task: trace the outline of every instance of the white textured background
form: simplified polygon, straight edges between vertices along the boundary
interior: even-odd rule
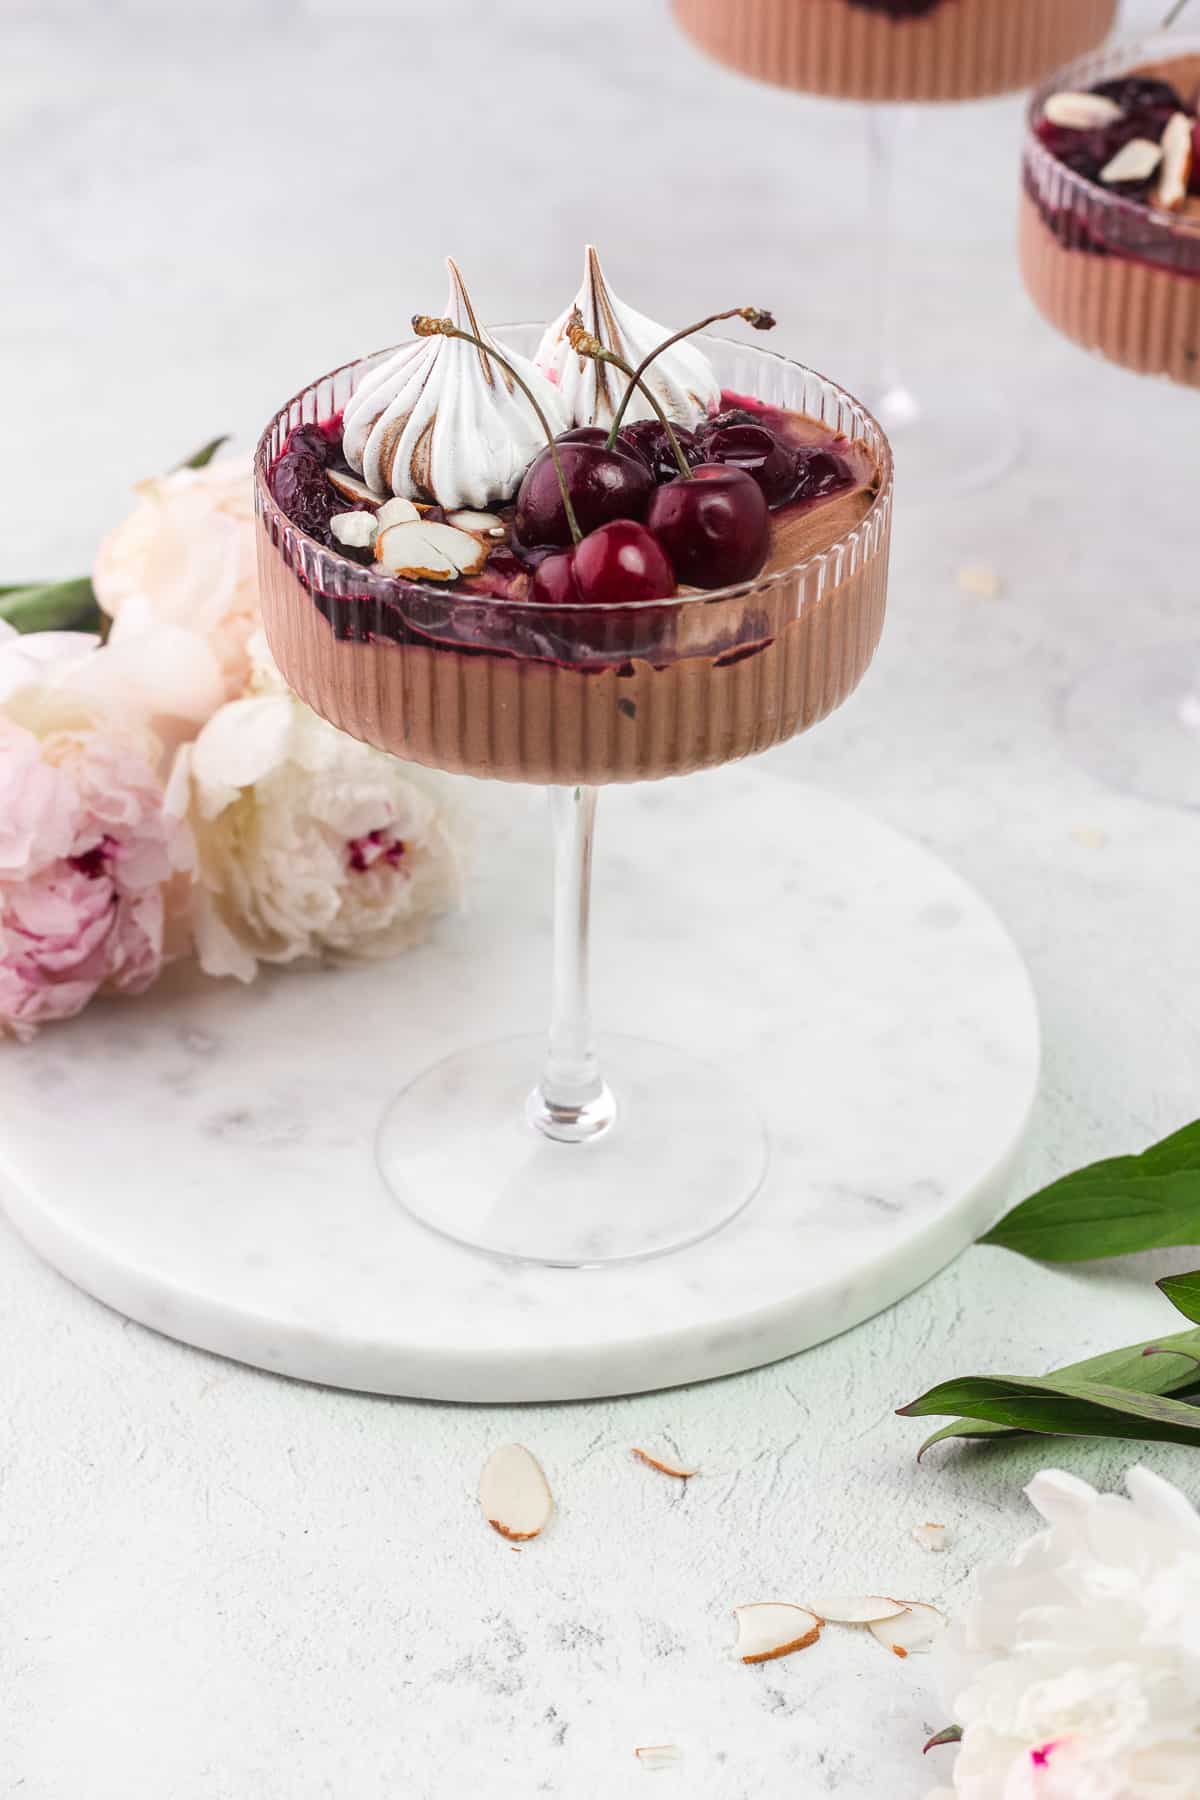
[[[0,1794],[33,1800],[396,1800],[397,1796],[594,1797],[653,1791],[737,1800],[773,1793],[917,1799],[934,1778],[918,1746],[945,1718],[917,1660],[903,1666],[852,1633],[769,1669],[732,1662],[728,1607],[748,1599],[881,1584],[955,1606],[977,1558],[1007,1549],[1028,1527],[1020,1483],[1047,1459],[1113,1481],[1135,1450],[1036,1445],[912,1462],[921,1431],[891,1409],[940,1377],[970,1371],[1030,1372],[1172,1326],[1146,1266],[1052,1272],[979,1250],[885,1317],[786,1365],[703,1388],[611,1404],[495,1411],[370,1400],[278,1382],[152,1337],[73,1292],[0,1226]],[[862,162],[856,113],[751,86],[709,67],[676,40],[657,0],[444,0],[441,5],[4,3],[0,16],[0,330],[5,418],[0,434],[0,579],[75,573],[138,477],[227,428],[249,441],[278,401],[318,370],[401,334],[414,307],[441,306],[443,251],[459,255],[486,317],[549,313],[574,289],[581,240],[597,239],[620,292],[672,321],[745,298],[776,307],[782,344],[840,375],[854,373]],[[1048,1063],[1024,1179],[1139,1145],[1197,1112],[1200,821],[1113,797],[1068,765],[1054,731],[1055,695],[1096,654],[1196,634],[1196,398],[1095,365],[1044,329],[1021,296],[1011,248],[1018,103],[924,115],[904,175],[904,272],[923,316],[923,347],[1002,385],[1027,411],[1032,444],[1019,474],[977,501],[901,515],[889,629],[875,671],[845,714],[775,759],[856,798],[942,851],[991,897],[1028,955],[1044,1009]],[[514,1435],[539,1451],[560,1503],[553,1531],[518,1557],[479,1525],[472,1490],[485,1452]],[[684,1492],[630,1462],[632,1442],[672,1446],[705,1472]],[[632,1763],[633,1744],[667,1740],[685,1747],[678,1771],[650,1776]],[[960,592],[956,569],[984,560],[1005,579],[994,602]],[[1190,1452],[1148,1447],[1145,1460],[1200,1492]],[[954,1547],[932,1558],[907,1536],[926,1517],[950,1522]],[[1164,0],[1138,1],[1129,20],[1153,22]]]

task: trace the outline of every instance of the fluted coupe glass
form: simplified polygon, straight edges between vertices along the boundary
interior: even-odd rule
[[[1200,215],[1153,212],[1078,175],[1052,156],[1034,129],[1051,92],[1079,89],[1138,70],[1169,79],[1189,100],[1200,88],[1200,37],[1173,32],[1083,58],[1054,73],[1032,100],[1023,152],[1019,253],[1025,285],[1040,312],[1055,329],[1082,347],[1134,372],[1200,388]],[[1063,702],[1063,728],[1073,756],[1092,772],[1118,790],[1181,806],[1200,807],[1200,642],[1193,649],[1174,643],[1100,662],[1073,686]]]
[[[937,501],[993,483],[1012,465],[1020,449],[1020,421],[1001,396],[982,393],[975,369],[968,380],[958,379],[939,357],[933,368],[914,369],[902,346],[903,304],[894,276],[902,168],[908,139],[918,128],[924,103],[964,101],[1025,89],[1063,61],[1099,44],[1113,25],[1117,0],[930,0],[918,14],[900,0],[698,0],[672,0],[682,28],[706,51],[735,70],[774,84],[817,95],[865,101],[867,212],[859,233],[864,267],[857,285],[867,306],[860,341],[869,346],[872,362],[864,376],[863,397],[895,445],[909,502]]]
[[[846,698],[864,674],[880,637],[885,607],[892,498],[891,450],[875,421],[836,384],[772,352],[718,338],[700,339],[724,387],[813,417],[868,446],[879,468],[879,488],[862,518],[823,553],[731,588],[656,602],[561,609],[459,593],[384,576],[336,556],[291,524],[271,496],[267,472],[292,428],[339,414],[359,377],[390,351],[347,365],[309,386],[280,411],[262,436],[255,464],[263,619],[274,655],[294,691],[335,726],[407,760],[483,778],[548,785],[555,844],[555,915],[549,1044],[520,1037],[463,1050],[417,1077],[388,1108],[379,1131],[378,1163],[386,1184],[415,1217],[451,1238],[504,1257],[575,1267],[656,1255],[704,1237],[732,1218],[760,1187],[768,1152],[757,1105],[732,1077],[678,1047],[622,1037],[594,1041],[588,995],[589,890],[594,812],[600,786],[680,775],[762,751],[819,722]],[[495,328],[500,344],[532,355],[541,325]]]

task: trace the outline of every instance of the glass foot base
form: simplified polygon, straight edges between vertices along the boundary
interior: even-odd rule
[[[996,399],[975,395],[973,387],[966,402],[948,392],[945,377],[926,388],[897,385],[862,396],[890,439],[895,456],[897,489],[901,504],[917,505],[988,487],[1009,471],[1019,458],[1023,438],[1016,418]]]
[[[417,1077],[384,1114],[377,1141],[378,1166],[390,1191],[414,1217],[445,1236],[487,1253],[530,1262],[573,1267],[653,1257],[690,1244],[718,1230],[746,1205],[763,1181],[767,1159],[765,1129],[756,1107],[729,1076],[678,1048],[626,1037],[599,1038],[600,1063],[616,1105],[611,1125],[584,1141],[566,1142],[547,1137],[528,1120],[527,1099],[544,1057],[544,1039],[529,1035],[458,1052]]]
[[[1174,644],[1132,654],[1093,668],[1068,692],[1063,705],[1062,723],[1067,745],[1074,758],[1102,781],[1119,791],[1180,807],[1200,807],[1200,648]]]

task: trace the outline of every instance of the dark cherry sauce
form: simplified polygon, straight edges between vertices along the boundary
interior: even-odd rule
[[[509,540],[493,550],[481,575],[437,588],[372,571],[369,584],[361,579],[365,571],[331,538],[330,518],[356,508],[333,488],[326,471],[351,473],[342,456],[341,415],[293,430],[269,471],[270,491],[289,520],[341,559],[346,575],[328,590],[312,587],[312,599],[340,640],[422,645],[468,655],[504,655],[586,670],[632,674],[634,658],[662,666],[673,661],[677,608],[648,606],[615,614],[602,608],[511,604],[528,600],[533,570],[552,550],[523,547],[513,533],[513,504],[491,507],[509,529]],[[854,458],[864,452],[816,423],[748,396],[724,392],[720,412],[686,437],[688,459],[703,460],[713,442],[754,475],[763,425],[788,446],[787,466],[766,470],[763,485],[772,515],[782,524],[861,484]],[[709,645],[720,667],[758,652],[769,642],[766,615],[746,607],[731,625],[726,639]],[[630,426],[629,435],[659,483],[678,474],[673,457],[664,452],[660,427]],[[297,578],[308,585],[301,568],[292,566]]]
[[[1149,204],[1156,177],[1141,182],[1100,183],[1100,172],[1123,147],[1138,137],[1158,141],[1175,111],[1196,115],[1196,108],[1170,83],[1152,75],[1133,74],[1096,83],[1089,91],[1112,100],[1124,110],[1111,124],[1089,130],[1072,130],[1043,118],[1036,127],[1037,137],[1053,157],[1108,198],[1124,199],[1129,205],[1100,208],[1081,195],[1054,207],[1040,191],[1036,172],[1027,165],[1023,185],[1049,229],[1063,247],[1142,261],[1181,274],[1200,277],[1200,233],[1192,236],[1172,230],[1177,215],[1153,211]],[[1200,191],[1200,119],[1194,124],[1193,191]]]
[[[915,19],[927,16],[936,10],[946,0],[848,0],[850,4],[865,10],[883,14],[895,20]]]

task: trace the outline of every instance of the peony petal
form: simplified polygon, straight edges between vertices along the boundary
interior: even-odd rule
[[[191,774],[204,818],[214,818],[237,797],[238,792],[262,780],[273,768],[286,761],[293,728],[293,703],[288,695],[244,699],[227,703],[207,722],[192,747]]]
[[[1038,1473],[1024,1489],[1031,1504],[1052,1527],[1064,1527],[1073,1531],[1078,1527],[1098,1498],[1096,1489],[1080,1478],[1064,1471],[1048,1469]]]

